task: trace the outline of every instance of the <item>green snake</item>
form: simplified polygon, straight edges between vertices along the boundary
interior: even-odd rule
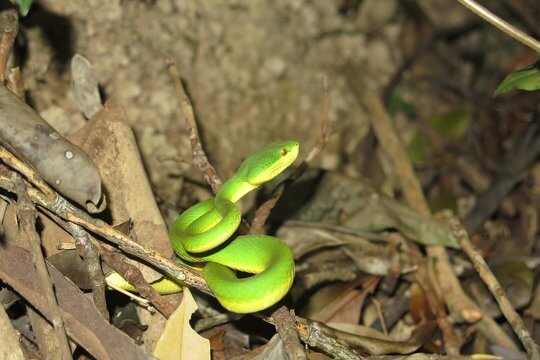
[[[275,304],[287,293],[292,284],[294,276],[294,260],[291,252],[287,245],[277,238],[264,235],[245,235],[229,240],[240,224],[241,214],[236,204],[244,195],[276,177],[294,161],[298,154],[299,144],[295,140],[273,143],[258,150],[247,157],[233,176],[225,183],[213,198],[194,205],[181,214],[174,224],[170,234],[170,242],[181,260],[190,263],[205,263],[202,273],[209,287],[223,306],[230,311],[238,313],[248,313],[263,310]],[[181,291],[181,286],[175,281],[164,278],[151,285],[158,291],[163,294]],[[131,291],[135,289],[117,273],[113,273],[106,278],[108,284]],[[248,277],[238,278],[234,270],[254,274]]]

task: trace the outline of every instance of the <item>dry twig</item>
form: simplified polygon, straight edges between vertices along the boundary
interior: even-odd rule
[[[217,193],[223,184],[215,169],[210,163],[202,146],[200,138],[193,108],[190,100],[182,84],[181,77],[173,61],[166,65],[178,94],[181,109],[188,128],[192,151],[193,164],[198,168],[203,175],[205,179],[211,186],[214,193]]]
[[[278,185],[271,196],[256,210],[255,215],[249,230],[249,234],[260,234],[267,218],[286,188],[288,186],[302,175],[307,167],[325,147],[329,137],[335,131],[333,123],[330,123],[329,115],[330,99],[326,75],[322,77],[323,95],[322,124],[321,132],[314,146],[302,162],[291,174],[288,178]]]
[[[454,234],[458,239],[464,251],[472,261],[480,277],[484,282],[499,305],[501,311],[524,346],[530,359],[535,360],[540,360],[540,349],[535,343],[529,332],[525,327],[523,322],[518,313],[516,312],[498,281],[479,252],[474,247],[470,241],[468,234],[456,217],[448,217],[448,222]]]
[[[72,356],[64,324],[54,291],[52,282],[49,276],[41,248],[41,242],[38,234],[36,230],[36,220],[37,214],[34,204],[28,196],[23,182],[20,176],[16,175],[13,180],[15,181],[15,192],[17,193],[19,209],[19,216],[21,225],[28,238],[32,254],[32,259],[38,276],[48,302],[52,322],[62,353],[62,359],[71,359]]]
[[[18,32],[18,15],[17,10],[13,9],[8,9],[0,12],[0,26],[1,24],[0,35],[0,82],[4,83],[6,75],[7,65],[12,52],[13,45]]]
[[[28,188],[27,192],[31,200],[36,204],[49,210],[62,219],[77,224],[98,235],[118,246],[126,252],[146,261],[161,270],[177,279],[184,281],[186,284],[196,288],[205,293],[212,294],[201,275],[195,270],[191,268],[177,264],[170,260],[164,257],[154,250],[145,247],[135,242],[128,236],[113,228],[113,227],[101,220],[93,218],[85,212],[75,207],[57,193],[53,191],[54,200],[50,201],[41,191],[33,188]],[[0,167],[0,186],[10,192],[15,192],[15,184],[8,172],[4,171]],[[30,172],[34,172],[23,164],[24,170]],[[4,160],[3,154],[0,151],[0,159]]]
[[[289,360],[303,360],[307,359],[305,352],[299,341],[294,315],[290,313],[287,307],[283,306],[277,310],[271,315],[278,334],[283,344],[284,349],[287,354]]]
[[[136,267],[123,261],[119,256],[101,247],[99,248],[101,259],[110,267],[117,272],[136,288],[137,292],[153,304],[156,308],[159,311],[167,318],[169,318],[175,310],[173,306],[169,303],[153,288],[146,281],[143,276],[141,271]]]
[[[90,239],[89,235],[81,226],[71,223],[66,223],[67,230],[68,230],[74,239],[78,253],[84,260],[92,289],[92,296],[97,308],[105,319],[109,321],[109,317],[105,295],[105,282],[101,266],[97,249]]]
[[[526,34],[512,25],[497,16],[473,0],[456,0],[460,3],[474,13],[489,23],[508,35],[530,48],[536,52],[540,52],[540,42]]]
[[[362,100],[371,116],[373,128],[381,144],[392,160],[395,168],[399,174],[403,191],[409,205],[427,217],[431,214],[417,178],[413,170],[412,165],[405,152],[402,143],[393,126],[390,118],[379,99],[368,90],[361,91]],[[493,328],[493,325],[482,312],[464,293],[450,263],[446,250],[441,246],[429,246],[427,250],[429,255],[433,260],[438,276],[444,276],[440,283],[448,286],[443,293],[445,297],[445,301],[451,310],[456,311],[458,305],[460,310],[456,313],[466,319],[483,317],[482,322],[490,322],[483,325],[484,329]],[[437,319],[446,339],[452,339],[456,335],[450,333],[451,327],[446,319]],[[459,348],[447,349],[449,353],[458,352]],[[511,340],[504,342],[510,346]],[[533,353],[528,353],[531,357],[536,355]],[[458,344],[449,343],[450,346]],[[497,336],[501,337],[498,331]]]

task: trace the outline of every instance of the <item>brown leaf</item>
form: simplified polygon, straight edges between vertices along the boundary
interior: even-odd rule
[[[103,319],[92,301],[86,296],[48,262],[48,270],[55,289],[61,311],[69,336],[96,358],[103,359],[118,359],[122,358],[137,359],[148,359],[149,355],[133,343],[130,338]],[[50,321],[49,308],[32,262],[30,253],[18,247],[5,242],[0,249],[0,278],[12,287]]]

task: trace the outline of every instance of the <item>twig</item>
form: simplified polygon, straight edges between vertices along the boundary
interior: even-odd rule
[[[125,295],[125,296],[129,298],[140,306],[146,308],[149,312],[153,312],[154,311],[150,311],[151,305],[150,306],[150,301],[134,293],[132,293],[113,284],[110,284],[109,287],[114,290]]]
[[[243,317],[245,314],[240,314],[232,313],[226,312],[228,313],[220,313],[217,315],[204,318],[201,319],[196,322],[193,328],[196,332],[200,333],[213,327],[237,320]]]
[[[101,266],[99,259],[99,255],[87,232],[80,226],[72,223],[71,223],[66,223],[67,229],[73,237],[75,242],[76,248],[79,254],[84,260],[88,273],[92,290],[92,295],[97,308],[105,319],[109,321],[109,315],[106,302],[105,293],[105,282]]]
[[[422,344],[409,342],[398,342],[382,340],[371,337],[358,335],[338,330],[327,326],[323,323],[311,320],[307,320],[296,317],[298,332],[303,341],[312,346],[316,346],[336,358],[343,359],[363,359],[354,351],[350,350],[351,347],[372,355],[378,355],[392,353],[408,354],[418,350]]]
[[[540,42],[516,28],[512,25],[497,16],[473,0],[456,0],[460,3],[474,13],[489,23],[508,35],[530,48],[536,52],[540,52]]]
[[[379,319],[379,322],[380,324],[384,334],[388,336],[388,332],[384,315],[381,309],[381,305],[379,301],[375,298],[371,298],[371,301],[374,305],[376,309],[377,314]]]
[[[193,164],[200,170],[206,180],[211,186],[214,193],[217,193],[223,184],[215,169],[210,163],[202,146],[199,134],[192,104],[182,84],[181,77],[176,67],[174,62],[168,62],[167,68],[172,79],[178,95],[183,116],[186,122],[188,128],[192,151]]]
[[[43,193],[36,189],[28,187],[27,191],[30,198],[34,203],[49,210],[62,219],[77,224],[115,244],[128,253],[142,259],[175,278],[183,281],[188,285],[196,288],[205,293],[212,294],[201,275],[196,271],[191,268],[177,264],[163,256],[154,250],[145,247],[137,243],[127,236],[101,220],[93,218],[85,212],[75,207],[60,195],[54,191],[54,201],[51,202]],[[10,192],[15,192],[15,185],[11,176],[0,168],[0,186]],[[0,154],[0,159],[4,160],[1,153]]]
[[[540,360],[540,350],[532,338],[530,333],[525,327],[522,320],[519,315],[515,310],[506,295],[503,289],[483,258],[471,243],[468,234],[457,218],[448,216],[448,222],[454,234],[460,242],[463,250],[468,256],[474,264],[476,270],[481,278],[487,286],[499,305],[501,311],[522,343],[527,352],[529,358],[533,360]]]
[[[56,195],[54,190],[29,166],[24,163],[7,150],[2,146],[0,146],[0,158],[4,163],[24,176],[29,182],[40,190],[45,196],[49,202],[54,202]]]
[[[361,99],[367,107],[374,130],[381,144],[391,159],[396,170],[400,175],[401,185],[406,199],[410,206],[426,216],[431,214],[417,178],[414,173],[411,163],[407,156],[400,139],[395,130],[388,114],[377,97],[364,87],[354,87],[361,95]],[[441,246],[429,246],[427,249],[428,255],[433,261],[437,273],[441,278],[440,284],[443,284],[445,291],[441,292],[454,318],[474,322],[481,316],[480,330],[494,329],[497,337],[505,340],[506,346],[512,346],[512,341],[505,336],[491,319],[484,314],[480,308],[465,294],[451,265],[446,250]],[[451,329],[447,320],[443,320],[439,325],[445,336],[454,337],[449,333]],[[493,334],[486,334],[486,337],[493,337]]]
[[[1,33],[0,38],[0,82],[3,84],[5,80],[8,61],[12,52],[14,42],[18,32],[18,15],[16,9],[8,9],[0,12],[0,24],[2,27],[0,30]]]
[[[131,284],[133,285],[140,294],[151,302],[165,317],[169,318],[175,310],[161,295],[146,282],[140,270],[136,267],[123,261],[119,256],[101,247],[99,248],[100,254],[104,262],[123,277]]]
[[[72,356],[62,317],[53,288],[52,282],[49,276],[41,248],[41,242],[35,228],[37,214],[34,205],[28,196],[22,179],[18,175],[15,177],[16,185],[16,191],[18,199],[19,209],[19,216],[21,225],[28,238],[32,254],[32,259],[41,284],[48,302],[52,322],[62,353],[62,358],[71,360]]]
[[[289,360],[303,360],[307,359],[305,352],[299,341],[294,315],[290,313],[287,307],[283,306],[274,312],[272,315],[277,332],[283,344],[283,346]]]
[[[306,168],[313,160],[325,147],[328,140],[329,136],[335,132],[334,124],[330,122],[329,118],[330,96],[326,76],[322,76],[323,98],[322,123],[320,134],[314,146],[302,162],[291,174],[288,178],[278,185],[271,196],[256,210],[255,215],[249,230],[249,234],[258,234],[262,232],[262,229],[271,211],[283,193],[287,186],[288,186],[302,175]]]
[[[424,197],[422,189],[415,174],[411,163],[406,154],[405,149],[380,99],[364,84],[360,84],[350,81],[351,88],[359,95],[360,101],[364,104],[373,129],[381,145],[392,161],[395,171],[399,174],[399,178],[406,201],[411,207],[426,217],[430,217],[430,210]],[[447,278],[454,277],[451,283],[457,285],[450,294],[445,294],[445,301],[449,306],[458,299],[462,299],[466,297],[461,288],[447,256],[446,251],[443,246],[428,246],[429,257],[435,258],[438,274],[444,274]],[[429,304],[437,318],[437,322],[443,333],[448,354],[459,354],[459,340],[445,315],[445,310],[441,308],[439,301],[433,297],[434,291],[426,291]],[[427,276],[422,272],[418,271],[419,283],[424,285],[430,290],[435,288]],[[457,313],[461,316],[476,308],[469,299],[470,306]],[[459,303],[469,305],[467,301],[463,300]]]
[[[310,346],[315,347],[322,350],[333,357],[334,359],[347,360],[360,360],[365,358],[359,356],[355,351],[348,348],[334,338],[330,337],[323,332],[322,328],[324,324],[314,321],[310,321],[303,319],[297,318],[297,323],[298,333],[303,342],[304,342]]]

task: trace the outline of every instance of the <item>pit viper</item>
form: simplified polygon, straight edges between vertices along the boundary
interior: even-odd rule
[[[221,188],[214,197],[191,207],[181,214],[174,224],[170,233],[170,241],[176,253],[183,262],[192,263],[204,263],[202,273],[209,287],[223,306],[230,311],[238,313],[250,313],[265,309],[280,301],[291,288],[294,277],[294,260],[291,251],[286,244],[276,237],[264,235],[245,235],[230,239],[241,222],[241,213],[236,203],[246,194],[279,175],[296,159],[299,149],[299,143],[295,141],[284,141],[270,144],[255,151],[246,158],[236,172]],[[159,293],[164,294],[179,292],[182,288],[179,282],[165,278],[151,284]],[[106,277],[107,283],[130,291],[135,289],[117,273],[112,273]],[[251,274],[251,276],[238,278],[236,271]]]

